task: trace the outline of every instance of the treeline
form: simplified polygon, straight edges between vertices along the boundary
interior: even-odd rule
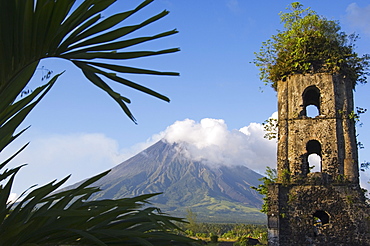
[[[245,238],[252,238],[257,239],[261,242],[267,242],[267,225],[239,224],[230,224],[208,223],[195,223],[189,220],[189,224],[185,224],[181,225],[187,236],[199,238],[209,238],[216,235],[219,239],[229,241],[241,241]]]

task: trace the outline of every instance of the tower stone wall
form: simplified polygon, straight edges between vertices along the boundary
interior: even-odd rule
[[[310,74],[308,75],[294,75],[283,81],[277,83],[278,102],[278,147],[277,160],[278,182],[269,186],[269,210],[268,215],[269,245],[370,245],[369,224],[369,210],[365,202],[364,195],[359,185],[357,146],[355,133],[352,83],[341,75],[321,74]],[[308,157],[313,154],[319,157],[319,171],[314,173]],[[317,109],[317,116],[308,116],[307,109],[310,104]]]

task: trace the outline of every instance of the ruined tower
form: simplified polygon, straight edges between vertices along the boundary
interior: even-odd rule
[[[269,186],[268,204],[269,208],[268,215],[269,245],[344,245],[370,245],[369,222],[370,214],[365,202],[364,195],[359,185],[359,177],[354,115],[352,82],[340,75],[323,74],[294,75],[283,81],[279,81],[277,85],[278,101],[278,145],[277,160],[278,182]],[[307,113],[309,107],[316,109],[316,115],[311,115]],[[312,159],[314,155],[317,160],[314,169]]]

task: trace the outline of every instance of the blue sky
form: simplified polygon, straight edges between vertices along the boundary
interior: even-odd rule
[[[258,69],[253,65],[254,52],[259,50],[261,44],[282,27],[277,13],[284,10],[292,1],[278,0],[253,1],[239,0],[157,0],[128,20],[127,24],[136,23],[165,9],[171,13],[163,19],[137,32],[133,36],[150,35],[176,28],[180,33],[136,47],[135,50],[156,50],[175,47],[182,48],[178,53],[129,61],[125,64],[158,70],[180,72],[180,77],[144,76],[125,76],[170,97],[171,102],[167,103],[133,90],[111,83],[112,87],[132,100],[130,108],[137,120],[137,125],[131,122],[119,108],[112,99],[85,79],[77,68],[65,61],[51,59],[43,61],[28,89],[35,88],[41,81],[43,73],[42,66],[56,73],[66,70],[52,90],[27,119],[24,125],[31,125],[30,129],[10,148],[3,155],[8,155],[24,142],[32,141],[26,151],[14,161],[13,165],[28,163],[18,175],[13,192],[18,194],[33,184],[44,184],[54,179],[60,179],[71,173],[70,184],[113,167],[167,134],[169,127],[177,122],[176,126],[186,126],[188,131],[207,129],[210,134],[220,133],[208,139],[207,134],[203,139],[191,138],[194,142],[206,139],[211,140],[223,135],[230,146],[236,131],[242,128],[249,138],[245,143],[250,145],[248,157],[255,155],[249,162],[256,162],[259,156],[266,156],[265,164],[275,166],[275,144],[262,138],[261,128],[260,124],[276,111],[276,93],[259,80]],[[357,50],[359,54],[370,53],[370,3],[366,1],[307,0],[301,2],[305,7],[309,7],[330,19],[339,20],[343,30],[348,33],[356,32],[361,36]],[[359,141],[363,142],[366,149],[360,151],[360,161],[370,160],[368,133],[370,126],[370,113],[366,113],[361,118],[363,125],[357,129]],[[368,98],[370,90],[369,85],[359,85],[356,90],[356,106],[370,108]],[[121,10],[130,9],[139,4],[140,0],[118,0],[113,7],[104,12],[107,16]],[[199,133],[193,133],[197,136],[204,136]],[[261,164],[260,171],[266,166]],[[212,131],[212,126],[219,130]]]

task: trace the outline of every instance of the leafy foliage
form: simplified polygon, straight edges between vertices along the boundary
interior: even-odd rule
[[[290,5],[291,12],[285,13],[280,13],[281,22],[285,24],[283,31],[278,31],[278,35],[273,35],[270,39],[263,43],[259,52],[255,53],[256,57],[254,63],[259,67],[261,80],[271,85],[275,90],[279,80],[283,80],[290,75],[322,72],[335,74],[339,73],[349,78],[352,83],[353,89],[358,82],[366,84],[369,66],[370,57],[367,53],[361,57],[354,52],[355,42],[359,37],[354,34],[348,35],[341,31],[338,22],[327,19],[309,8],[303,9],[303,5],[298,2],[295,2]]]
[[[127,35],[132,33],[166,16],[170,12],[164,11],[136,25],[118,27],[122,22],[152,2],[154,0],[146,0],[134,9],[103,18],[101,13],[117,0],[85,0],[72,11],[75,0],[18,0],[10,1],[0,0],[0,35],[2,42],[0,49],[0,78],[0,91],[3,91],[6,87],[11,86],[17,95],[22,91],[41,59],[52,57],[61,58],[69,61],[79,68],[90,82],[104,91],[114,100],[118,103],[131,120],[136,121],[127,106],[130,100],[112,89],[106,82],[107,79],[151,95],[165,101],[170,101],[167,97],[145,87],[117,75],[117,73],[164,75],[178,75],[178,73],[157,71],[107,63],[107,61],[125,60],[177,52],[179,48],[174,48],[157,51],[149,51],[125,52],[121,49],[135,46],[148,41],[154,40],[176,34],[176,29],[149,36],[122,39]],[[28,70],[27,78],[20,80],[19,76],[25,76]]]
[[[112,5],[115,0],[85,0],[71,12],[75,0],[16,0],[12,1],[0,0],[0,35],[2,42],[0,49],[0,139],[0,153],[26,130],[16,131],[25,118],[47,93],[63,73],[57,74],[42,86],[32,91],[22,92],[37,68],[40,60],[49,57],[56,57],[69,60],[79,67],[91,82],[105,91],[116,101],[130,118],[135,120],[125,104],[130,101],[113,90],[101,79],[99,75],[167,101],[167,98],[149,89],[100,69],[107,69],[116,72],[146,74],[175,75],[175,73],[160,72],[98,62],[84,61],[97,58],[103,61],[107,59],[128,59],[174,52],[178,49],[158,51],[128,52],[117,52],[117,50],[176,33],[175,30],[152,36],[116,41],[118,39],[165,16],[167,10],[137,25],[108,30],[153,1],[147,0],[133,10],[113,15],[99,22],[101,16],[100,12]],[[57,192],[58,188],[67,181],[68,177],[58,182],[54,181],[31,191],[26,191],[17,202],[10,202],[9,199],[15,176],[22,166],[6,170],[6,165],[18,155],[29,144],[25,144],[21,149],[0,164],[0,245],[106,245],[168,245],[174,242],[190,245],[194,240],[176,234],[178,227],[172,222],[183,222],[181,219],[162,214],[159,209],[149,205],[148,200],[156,194],[113,200],[88,201],[89,197],[100,189],[89,186],[109,172],[105,172],[87,180],[77,187],[67,191]],[[51,78],[49,73],[45,79]]]
[[[277,139],[278,133],[278,119],[270,117],[269,119],[265,120],[262,124],[264,128],[265,133],[264,138],[269,139],[267,140]]]
[[[188,230],[185,232],[190,236],[195,237],[202,240],[210,241],[210,244],[215,243],[217,237],[217,241],[237,241],[232,245],[250,245],[247,243],[251,240],[255,241],[256,238],[261,244],[257,245],[267,245],[267,225],[242,224],[208,223],[200,223],[199,226],[198,231],[194,231]]]
[[[187,235],[195,237],[203,238],[209,238],[209,240],[211,236],[218,236],[222,240],[237,240],[244,237],[249,237],[258,239],[261,241],[267,241],[267,225],[261,225],[236,223],[230,224],[232,223],[209,223],[199,222],[198,225],[197,230],[194,231],[189,229],[185,231]],[[184,224],[178,226],[185,228],[188,226],[185,224]]]
[[[275,183],[277,180],[277,170],[267,166],[265,174],[266,174],[266,177],[261,178],[260,180],[263,181],[263,184],[261,184],[257,187],[250,187],[252,188],[259,192],[260,194],[264,196],[263,199],[264,202],[262,206],[261,212],[266,213],[268,212],[268,188],[269,184]]]
[[[162,214],[156,207],[141,208],[148,203],[147,200],[156,194],[112,200],[86,201],[89,197],[100,189],[87,187],[108,173],[106,172],[87,180],[77,188],[59,193],[54,193],[69,177],[58,182],[54,181],[37,189],[33,190],[17,203],[8,202],[12,186],[16,174],[22,166],[4,171],[0,175],[0,182],[5,182],[5,185],[0,186],[0,245],[28,245],[65,244],[76,245],[80,244],[97,245],[123,244],[128,245],[167,245],[171,240],[190,244],[192,240],[172,233],[179,228],[172,221],[182,222],[182,220]],[[1,151],[22,133],[15,134],[15,130],[24,118],[49,90],[61,74],[57,74],[45,85],[35,90],[28,96],[7,107],[0,103],[3,109],[0,113],[0,135]],[[0,169],[4,169],[7,164],[28,145],[27,144],[0,165]]]
[[[360,166],[360,170],[364,172],[365,170],[370,168],[370,162],[365,161],[361,163]]]
[[[195,232],[199,230],[199,225],[197,221],[197,214],[193,212],[189,207],[186,212],[187,212],[186,218],[188,223],[186,226],[186,229],[189,231]]]
[[[150,207],[141,209],[154,194],[116,200],[86,201],[92,193],[97,192],[98,188],[89,188],[87,187],[107,173],[103,173],[88,180],[75,189],[54,194],[52,193],[65,182],[67,178],[57,183],[53,182],[34,190],[17,204],[10,204],[2,210],[2,221],[0,228],[1,245],[24,245],[33,244],[42,245],[46,244],[89,245],[109,245],[118,243],[128,245],[164,245],[170,241],[191,242],[190,240],[169,232],[166,230],[178,228],[170,221],[181,221],[183,220],[158,213],[158,208]]]
[[[222,235],[222,239],[223,238],[237,239],[243,237],[260,238],[260,239],[265,236],[267,236],[267,229],[265,225],[242,224],[241,224],[235,224],[232,229]]]

